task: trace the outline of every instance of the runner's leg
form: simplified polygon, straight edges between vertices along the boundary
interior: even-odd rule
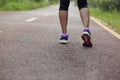
[[[68,18],[68,10],[70,2],[70,0],[60,0],[60,4],[59,13],[59,18],[61,26],[62,32],[64,34],[68,33],[67,32],[67,28]]]
[[[87,6],[87,0],[78,0],[78,7],[80,11],[80,14],[84,27],[83,31],[83,35],[81,36],[84,41],[83,44],[84,47],[92,47],[91,36],[91,34],[89,29],[89,25],[90,15],[89,10]]]
[[[80,15],[83,23],[84,24],[84,28],[89,28],[89,24],[90,16],[89,10],[87,4],[87,0],[78,0],[78,7],[80,11]]]
[[[61,26],[62,32],[61,37],[59,41],[61,44],[67,44],[68,42],[68,37],[67,30],[68,16],[68,10],[70,2],[70,0],[60,0],[60,4],[59,13],[59,18]]]

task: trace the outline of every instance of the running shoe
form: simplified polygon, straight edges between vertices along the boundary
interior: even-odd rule
[[[91,41],[91,35],[90,31],[88,31],[84,30],[82,36],[81,36],[84,42],[83,41],[83,46],[86,47],[92,47],[93,45]]]
[[[61,44],[67,44],[68,42],[68,34],[62,34],[60,39],[59,42]]]

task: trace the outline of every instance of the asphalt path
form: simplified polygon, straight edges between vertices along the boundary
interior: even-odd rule
[[[52,6],[40,9],[30,11],[10,12],[0,12],[0,80],[120,80],[120,40],[113,36],[112,34],[105,30],[93,21],[91,19],[90,24],[90,26],[92,34],[92,41],[94,46],[91,48],[85,48],[82,46],[83,40],[82,42],[81,37],[83,26],[79,16],[79,12],[77,8],[72,6],[70,6],[69,20],[68,24],[69,42],[67,45],[59,44],[58,41],[60,37],[61,31],[58,16],[58,6],[56,5],[57,6]]]

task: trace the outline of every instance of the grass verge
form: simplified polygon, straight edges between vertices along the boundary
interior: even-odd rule
[[[25,10],[29,10],[38,8],[50,5],[44,1],[39,2],[31,1],[25,0],[27,1],[25,1],[21,2],[23,1],[19,2],[10,2],[6,4],[1,6],[0,9],[0,11],[16,11]]]
[[[112,26],[112,28],[116,30],[116,31],[120,33],[120,13],[116,11],[113,11],[109,12],[103,11],[97,8],[90,8],[91,16],[95,17],[101,20],[111,26]]]

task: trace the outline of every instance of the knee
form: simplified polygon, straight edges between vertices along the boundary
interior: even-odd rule
[[[79,10],[83,8],[87,8],[88,7],[87,0],[78,0],[78,6]]]

